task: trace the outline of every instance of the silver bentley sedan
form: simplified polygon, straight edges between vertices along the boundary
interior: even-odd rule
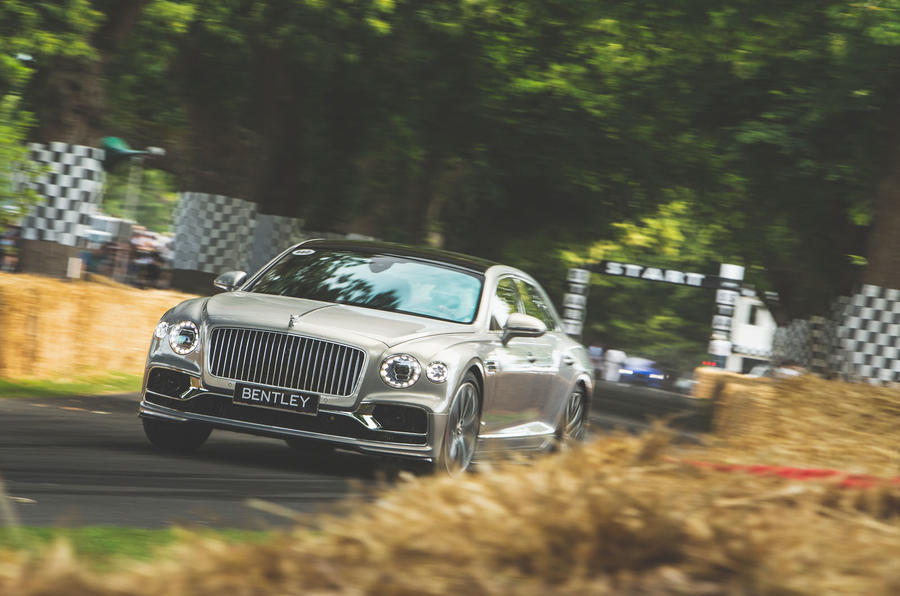
[[[557,314],[543,289],[532,277],[517,269],[454,253],[384,243],[314,240],[291,247],[252,276],[236,271],[222,274],[214,284],[227,292],[185,301],[166,312],[155,330],[148,357],[139,412],[149,442],[166,451],[189,451],[201,446],[215,427],[285,439],[288,445],[309,455],[334,447],[381,455],[417,458],[431,462],[438,471],[463,472],[476,460],[497,452],[561,448],[584,437],[593,384],[592,366],[585,348],[564,333]]]

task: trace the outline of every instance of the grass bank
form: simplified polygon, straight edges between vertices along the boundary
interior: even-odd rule
[[[93,376],[70,379],[51,380],[39,379],[25,379],[17,380],[0,378],[0,398],[7,397],[58,397],[139,392],[141,388],[142,377],[137,375],[124,373],[108,373]]]
[[[737,472],[730,473],[683,464],[685,458],[777,465],[843,466],[847,471],[887,478],[897,475],[900,412],[898,391],[804,379],[725,392],[716,434],[705,448],[673,446],[664,435],[604,437],[582,448],[524,463],[504,465],[460,478],[410,477],[372,503],[360,505],[341,518],[317,518],[255,544],[229,542],[218,537],[186,536],[175,541],[163,556],[103,573],[58,550],[0,552],[0,593],[17,596],[59,593],[99,596],[199,596],[228,594],[463,594],[490,595],[579,594],[894,594],[900,592],[895,553],[900,552],[900,485],[884,482],[872,488],[843,488],[836,480],[799,480]]]
[[[124,562],[130,563],[149,560],[159,555],[160,550],[196,535],[226,543],[247,541],[257,542],[267,537],[266,533],[234,530],[205,531],[201,533],[176,528],[158,529],[159,530],[108,526],[89,526],[68,528],[48,527],[24,527],[16,530],[0,529],[0,550],[17,551],[31,557],[44,556],[53,548],[64,548],[70,556],[97,571],[110,571]]]

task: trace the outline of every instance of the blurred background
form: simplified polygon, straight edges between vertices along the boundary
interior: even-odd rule
[[[739,264],[760,298],[775,291],[779,301],[763,301],[778,325],[832,315],[837,300],[859,294],[861,287],[900,289],[900,110],[900,0],[789,2],[505,0],[0,0],[0,221],[6,270],[66,276],[70,258],[80,258],[85,270],[140,286],[205,291],[212,276],[228,269],[253,269],[295,240],[313,236],[359,237],[443,247],[520,266],[537,277],[560,305],[568,268],[603,259],[716,276],[721,262]],[[707,355],[714,290],[593,275],[583,331],[584,342],[654,359],[669,369],[690,370]]]

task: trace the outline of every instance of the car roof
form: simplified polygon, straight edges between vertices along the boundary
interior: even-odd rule
[[[481,273],[498,264],[489,260],[444,250],[424,247],[416,247],[394,243],[358,240],[339,240],[315,239],[302,242],[302,246],[307,248],[316,247],[325,249],[357,251],[367,253],[381,253],[427,260],[447,264]]]

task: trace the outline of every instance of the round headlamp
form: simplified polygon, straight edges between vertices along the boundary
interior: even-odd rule
[[[185,355],[190,353],[196,349],[199,344],[199,331],[197,325],[191,321],[182,321],[171,326],[168,333],[169,345],[174,352],[180,355]]]
[[[161,340],[165,338],[168,332],[169,328],[169,324],[166,322],[160,322],[156,327],[154,331],[154,337],[159,340]]]
[[[426,366],[426,376],[430,382],[439,384],[443,383],[447,380],[449,373],[449,368],[444,362],[432,362]]]
[[[400,354],[386,357],[381,365],[380,372],[381,377],[384,382],[391,387],[400,389],[412,386],[419,378],[421,371],[421,367],[418,361],[412,356],[405,354]]]

